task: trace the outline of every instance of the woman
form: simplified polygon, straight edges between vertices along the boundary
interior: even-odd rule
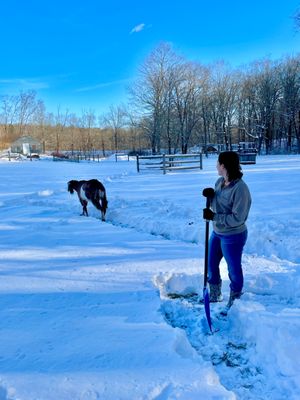
[[[215,302],[222,301],[221,287],[222,283],[219,266],[222,258],[224,257],[227,263],[230,282],[230,295],[227,308],[231,307],[234,300],[241,297],[243,285],[242,256],[243,248],[247,239],[247,228],[245,223],[247,219],[251,204],[251,196],[248,187],[242,178],[243,174],[240,166],[238,153],[231,151],[226,151],[219,154],[217,165],[218,174],[222,176],[216,181],[215,190],[208,188],[204,189],[203,194],[207,197],[211,197],[211,208],[204,208],[203,213],[204,219],[213,221],[213,231],[209,243],[208,270],[208,280],[210,288],[210,301]]]

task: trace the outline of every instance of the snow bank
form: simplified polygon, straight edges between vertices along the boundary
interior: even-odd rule
[[[204,170],[164,174],[157,173],[137,173],[134,161],[108,161],[75,163],[54,163],[50,160],[11,162],[0,162],[0,272],[2,276],[0,288],[0,398],[7,400],[100,400],[243,399],[296,399],[300,398],[299,373],[299,275],[300,245],[297,231],[300,224],[299,194],[300,190],[300,160],[298,156],[276,157],[257,157],[257,164],[244,167],[245,179],[251,189],[253,204],[248,222],[249,236],[244,255],[245,295],[231,308],[227,320],[218,319],[221,304],[211,305],[214,333],[210,336],[202,306],[198,302],[198,294],[202,292],[203,278],[204,234],[202,188],[214,185],[216,178],[215,157],[204,159]],[[89,205],[90,218],[80,217],[81,209],[78,199],[67,192],[67,182],[71,179],[86,179],[97,178],[106,185],[109,204],[106,223],[101,223],[99,212]],[[221,267],[225,301],[228,297],[229,287],[226,264],[222,261]]]

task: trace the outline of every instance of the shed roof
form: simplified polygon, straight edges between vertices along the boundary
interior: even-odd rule
[[[28,135],[24,135],[15,140],[12,144],[12,145],[16,145],[22,143],[28,143],[41,144],[41,142],[39,140],[32,137]]]

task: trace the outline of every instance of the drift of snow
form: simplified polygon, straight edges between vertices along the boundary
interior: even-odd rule
[[[198,300],[203,284],[204,230],[202,211],[205,202],[201,194],[204,187],[213,186],[217,176],[214,156],[203,160],[203,170],[162,174],[150,172],[136,173],[135,160],[72,163],[56,162],[46,158],[36,161],[0,162],[0,301],[0,400],[116,400],[271,399],[280,400],[286,398],[295,400],[300,398],[300,268],[300,244],[299,237],[300,215],[300,156],[258,156],[256,165],[243,166],[244,178],[251,191],[253,202],[248,222],[248,238],[243,259],[245,285],[243,299],[236,301],[225,320],[218,317],[222,304],[211,305],[214,334],[209,333],[203,309]],[[99,178],[106,187],[109,204],[106,223],[101,222],[99,212],[89,204],[90,218],[80,216],[81,206],[76,195],[66,192],[69,179]],[[221,263],[225,302],[229,291],[226,263]]]

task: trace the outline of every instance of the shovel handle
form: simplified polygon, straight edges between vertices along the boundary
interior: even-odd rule
[[[206,208],[210,208],[211,204],[211,198],[210,197],[206,197]]]

